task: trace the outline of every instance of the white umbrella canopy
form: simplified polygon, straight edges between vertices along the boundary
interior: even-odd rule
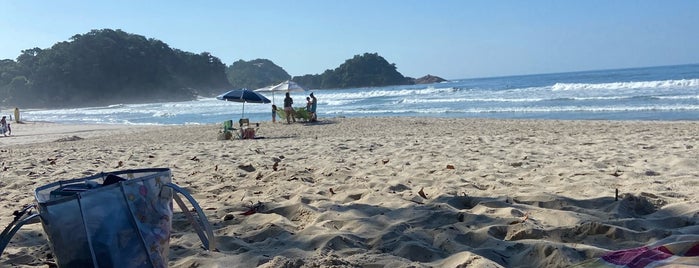
[[[286,92],[302,92],[306,90],[303,87],[299,85],[295,82],[287,80],[283,82],[268,89],[271,92],[281,92],[279,91]]]
[[[277,92],[302,92],[306,91],[305,88],[304,88],[295,82],[288,80],[279,84],[272,86],[265,87],[254,90],[256,92],[272,92],[273,97],[272,101],[274,104],[274,93]]]

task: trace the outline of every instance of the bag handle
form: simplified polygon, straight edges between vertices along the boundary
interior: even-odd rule
[[[39,222],[39,214],[32,211],[37,205],[25,205],[21,211],[16,211],[13,213],[15,217],[13,221],[5,228],[0,236],[0,257],[9,243],[11,239],[16,233],[24,224],[31,223],[35,223]]]
[[[196,201],[187,191],[172,183],[168,183],[164,185],[170,187],[176,192],[185,197],[192,205],[198,216],[199,221],[196,221],[189,210],[186,205],[177,194],[173,194],[173,198],[195,229],[205,249],[210,250],[215,250],[215,238],[209,221]]]

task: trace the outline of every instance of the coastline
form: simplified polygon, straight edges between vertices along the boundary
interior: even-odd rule
[[[44,143],[70,139],[76,136],[82,139],[87,138],[92,138],[103,137],[115,134],[120,135],[126,135],[129,133],[141,130],[153,128],[157,126],[138,126],[110,124],[67,124],[50,122],[34,121],[22,121],[18,123],[13,121],[9,122],[12,129],[12,135],[8,137],[4,137],[0,136],[0,146],[10,146],[40,143]]]
[[[696,160],[699,156],[699,121],[599,121],[478,119],[385,117],[381,118],[322,118],[318,124],[275,124],[263,121],[257,134],[266,138],[255,140],[217,140],[219,125],[155,126],[107,125],[68,125],[42,122],[12,123],[14,137],[0,138],[4,153],[0,181],[5,198],[0,203],[4,216],[33,200],[33,189],[50,182],[75,178],[104,171],[156,167],[172,168],[175,183],[186,188],[199,202],[213,226],[220,252],[205,252],[199,248],[197,237],[177,210],[171,241],[170,267],[215,266],[276,267],[295,264],[327,266],[378,265],[400,267],[454,266],[467,263],[478,266],[568,266],[596,257],[610,250],[618,250],[687,237],[699,232],[699,207]],[[43,233],[40,223],[24,227],[7,248],[0,263],[30,266],[47,261],[46,237],[28,234]],[[251,202],[263,202],[263,211],[249,216],[240,215]],[[8,225],[10,217],[1,217],[0,224]]]

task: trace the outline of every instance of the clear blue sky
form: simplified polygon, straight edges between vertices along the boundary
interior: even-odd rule
[[[209,52],[229,65],[238,60],[269,59],[294,76],[319,73],[336,67],[355,55],[367,52],[381,55],[404,75],[414,77],[430,74],[449,79],[665,65],[699,63],[699,0],[654,0],[512,1],[422,0],[284,0],[276,1],[224,0],[218,1],[134,0],[116,1],[75,0],[69,1],[0,0],[0,59],[14,59],[25,49],[36,47],[43,49],[94,29],[110,28],[161,40],[174,48],[196,53]]]

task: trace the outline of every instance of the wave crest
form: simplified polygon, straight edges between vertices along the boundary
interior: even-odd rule
[[[550,88],[554,91],[586,90],[608,90],[625,89],[648,88],[670,88],[699,87],[699,79],[682,79],[680,80],[673,80],[651,81],[625,82],[603,83],[556,83]]]

